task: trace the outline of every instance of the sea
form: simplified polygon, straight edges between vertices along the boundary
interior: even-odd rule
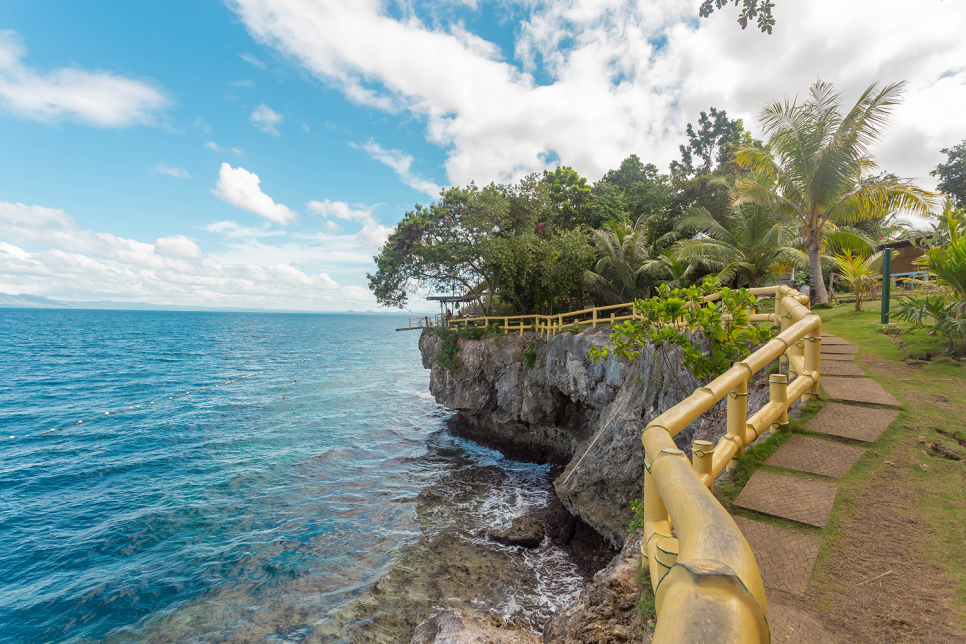
[[[453,597],[434,598],[434,608],[467,604],[519,620],[538,632],[551,612],[576,595],[584,583],[569,555],[549,543],[526,553],[487,541],[484,532],[548,504],[552,494],[546,466],[517,462],[445,432],[451,414],[428,394],[429,372],[421,366],[417,332],[395,332],[409,317],[386,315],[19,309],[0,309],[0,642],[351,642],[379,615],[378,582],[388,583],[404,560],[411,571],[415,551],[447,554],[441,543],[460,544],[498,563],[505,576],[498,592],[476,597],[474,588],[456,583]]]

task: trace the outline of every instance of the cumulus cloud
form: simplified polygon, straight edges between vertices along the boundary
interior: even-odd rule
[[[758,111],[767,102],[804,92],[817,76],[834,83],[852,99],[873,81],[910,80],[908,100],[897,110],[891,136],[878,151],[883,166],[902,175],[922,177],[943,157],[938,150],[966,137],[966,122],[953,116],[966,104],[966,44],[959,27],[966,22],[966,5],[959,3],[920,3],[910,21],[906,3],[875,0],[788,2],[777,8],[778,25],[773,36],[738,29],[725,15],[698,21],[695,4],[676,1],[511,0],[505,4],[517,25],[512,60],[459,24],[423,23],[412,9],[395,19],[379,0],[235,0],[231,5],[256,39],[287,56],[358,104],[392,113],[407,112],[426,124],[426,139],[446,150],[448,182],[504,180],[542,169],[555,157],[595,180],[632,152],[663,166],[675,157],[687,122],[714,105],[754,128]]]
[[[261,103],[251,114],[250,118],[252,122],[257,128],[278,137],[280,133],[277,126],[282,122],[283,116],[275,112],[266,105]]]
[[[372,158],[388,166],[398,175],[405,185],[428,195],[432,198],[438,197],[441,189],[438,185],[428,180],[416,176],[410,169],[414,158],[400,150],[390,149],[384,149],[371,138],[369,141],[361,146],[350,142],[349,145],[355,148],[363,150],[369,154]]]
[[[275,308],[326,309],[375,304],[372,295],[356,286],[341,287],[326,271],[317,269],[319,258],[333,253],[341,261],[358,265],[369,262],[369,254],[349,252],[312,243],[290,243],[269,247],[254,239],[243,240],[219,253],[205,255],[194,241],[180,234],[159,238],[152,244],[85,229],[61,209],[0,201],[0,292],[17,293],[25,292],[69,299],[110,299],[186,305],[229,306],[259,306]]]
[[[153,173],[158,173],[167,175],[178,178],[191,179],[190,174],[183,168],[169,166],[163,163],[158,163],[152,170]]]
[[[331,215],[343,220],[356,222],[362,224],[362,228],[357,234],[357,238],[364,247],[373,250],[378,250],[386,241],[394,228],[385,226],[378,223],[373,216],[371,210],[365,209],[355,209],[345,202],[339,201],[331,201],[327,199],[322,202],[314,200],[308,203],[307,209],[320,214],[325,218]],[[335,223],[328,219],[326,226],[330,231],[339,230],[338,225],[330,226]]]
[[[234,168],[227,163],[222,163],[217,181],[212,193],[229,204],[254,213],[280,225],[286,225],[297,219],[298,214],[283,204],[277,203],[261,190],[259,176],[240,167]]]
[[[198,244],[183,235],[175,235],[163,238],[158,238],[155,242],[154,249],[157,254],[163,257],[177,258],[184,259],[198,258],[202,256],[202,252]]]
[[[44,72],[25,66],[22,61],[26,53],[26,48],[16,31],[0,31],[0,108],[22,117],[44,122],[73,120],[100,127],[126,127],[139,124],[151,125],[155,123],[157,114],[171,104],[170,99],[153,84],[105,71],[90,71],[75,67],[67,67]]]

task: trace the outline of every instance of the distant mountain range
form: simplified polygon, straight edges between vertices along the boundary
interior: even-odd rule
[[[283,309],[246,308],[230,307],[207,307],[172,305],[158,305],[134,302],[95,301],[91,302],[77,302],[56,300],[45,297],[26,294],[14,295],[0,293],[0,308],[85,309],[114,310],[175,311],[265,312],[318,312]],[[405,313],[365,311],[354,311],[350,310],[345,312],[335,311],[328,311],[324,313],[335,313],[379,315],[405,315]]]

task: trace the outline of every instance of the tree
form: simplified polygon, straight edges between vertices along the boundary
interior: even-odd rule
[[[696,133],[692,124],[687,124],[686,133],[688,137],[688,144],[679,146],[682,158],[682,162],[672,161],[671,166],[672,176],[684,175],[688,177],[703,173],[711,173],[728,161],[730,147],[739,144],[745,134],[741,119],[732,120],[728,118],[725,110],[718,111],[715,107],[710,107],[710,116],[702,110],[698,120],[699,128]],[[702,161],[700,166],[694,166],[695,156]]]
[[[743,4],[738,22],[744,30],[747,26],[750,20],[757,18],[757,25],[762,33],[772,34],[772,29],[775,24],[775,20],[772,15],[773,3],[769,0],[742,0]],[[704,18],[710,16],[716,9],[720,9],[728,4],[729,0],[703,0],[699,10],[699,15]],[[731,0],[737,6],[740,0]]]
[[[552,198],[550,186],[534,173],[513,185],[491,184],[485,187],[449,188],[429,208],[418,205],[404,217],[375,258],[377,273],[368,275],[370,288],[381,305],[404,308],[410,295],[426,289],[457,290],[478,296],[481,306],[489,310],[491,300],[482,298],[486,291],[498,293],[503,302],[526,314],[548,304],[551,297],[581,297],[583,272],[594,264],[594,251],[586,227],[572,222],[571,212]]]
[[[960,144],[951,148],[945,148],[940,151],[947,156],[946,162],[938,165],[930,174],[939,178],[937,185],[940,191],[950,196],[954,201],[957,207],[961,209],[966,209],[966,139]]]
[[[668,176],[660,173],[659,169],[653,164],[643,164],[637,155],[632,155],[623,161],[618,169],[608,171],[595,186],[595,190],[602,184],[610,184],[620,190],[629,219],[636,222],[643,216],[648,216],[665,210],[670,203],[672,192]]]
[[[651,249],[646,244],[645,220],[641,218],[634,227],[625,221],[610,221],[602,228],[593,232],[599,258],[593,270],[587,270],[584,275],[584,281],[587,286],[603,295],[605,299],[611,303],[620,303],[633,301],[645,295],[652,282],[646,264],[652,257]]]
[[[715,220],[707,210],[700,208],[694,210],[679,222],[677,231],[689,233],[701,233],[704,237],[678,242],[675,247],[679,258],[686,261],[700,261],[716,272],[722,283],[755,288],[782,273],[790,266],[807,266],[807,258],[792,245],[799,235],[781,221],[779,216],[766,207],[756,204],[746,204],[736,209],[726,227]]]
[[[585,224],[593,227],[600,224],[592,221],[591,208],[591,187],[587,185],[587,179],[581,176],[570,167],[558,167],[552,172],[545,170],[543,174],[542,182],[547,186],[552,207],[557,210],[557,221],[559,226],[570,228],[580,224]]]
[[[846,114],[841,113],[842,96],[834,92],[832,85],[819,80],[810,89],[810,98],[800,105],[797,100],[771,103],[762,110],[759,120],[769,140],[765,148],[743,145],[733,151],[735,160],[751,174],[738,179],[733,194],[734,204],[759,203],[800,222],[809,256],[812,303],[826,302],[828,298],[822,275],[821,251],[826,221],[844,225],[882,217],[899,209],[925,216],[934,204],[934,195],[917,187],[909,180],[887,178],[863,182],[863,176],[876,168],[868,147],[879,140],[892,109],[899,102],[905,83],[893,83],[881,88],[877,83],[870,85]]]

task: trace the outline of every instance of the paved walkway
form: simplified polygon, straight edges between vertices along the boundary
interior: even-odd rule
[[[902,407],[900,403],[854,363],[859,347],[843,339],[823,333],[821,355],[821,386],[829,398],[838,402],[827,403],[805,426],[806,431],[827,435],[829,439],[793,435],[764,462],[768,465],[792,471],[792,476],[759,470],[754,473],[733,504],[737,507],[792,522],[824,529],[831,513],[837,490],[834,480],[845,475],[865,452],[863,447],[840,440],[873,443],[898,415],[900,411],[867,405]],[[822,540],[805,532],[786,529],[737,516],[736,522],[756,554],[764,586],[800,596],[806,593]],[[769,603],[769,616],[772,641],[790,644],[834,644],[834,640],[813,617],[802,611]]]

